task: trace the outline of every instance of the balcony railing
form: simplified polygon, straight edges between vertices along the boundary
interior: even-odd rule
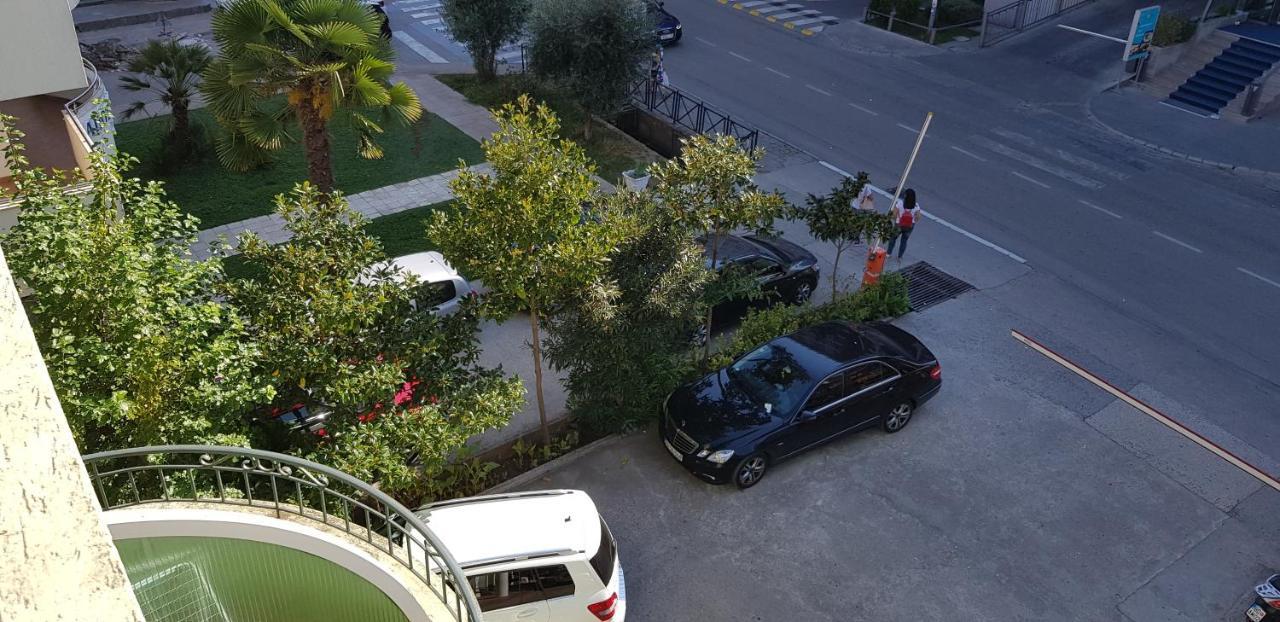
[[[105,114],[101,115],[106,121],[95,118],[95,113],[103,106],[95,105],[98,100],[109,101],[109,95],[95,67],[86,59],[82,59],[88,85],[81,93],[64,104],[64,110],[74,121],[81,134],[81,139],[91,148],[101,142],[111,140],[110,135],[113,129],[108,105]]]
[[[103,510],[176,502],[272,509],[279,518],[287,514],[313,520],[342,531],[390,555],[426,585],[458,622],[480,622],[480,609],[462,570],[429,528],[407,508],[370,485],[328,466],[277,453],[243,448],[189,445],[147,447],[98,453],[82,457]]]

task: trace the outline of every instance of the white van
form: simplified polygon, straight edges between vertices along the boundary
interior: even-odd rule
[[[625,585],[614,539],[591,498],[581,490],[549,490],[466,498],[435,503],[420,508],[414,513],[432,530],[463,570],[476,596],[486,622],[623,622],[625,615]]]

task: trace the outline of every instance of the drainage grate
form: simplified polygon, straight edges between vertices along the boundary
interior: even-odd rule
[[[946,273],[926,262],[918,262],[897,271],[907,279],[910,304],[912,311],[920,311],[936,304],[956,297],[963,293],[975,289],[972,285]]]

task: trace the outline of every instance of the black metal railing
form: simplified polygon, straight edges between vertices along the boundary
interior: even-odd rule
[[[751,150],[756,148],[760,133],[758,129],[734,119],[728,114],[707,104],[702,100],[669,86],[661,84],[654,80],[645,78],[632,85],[630,96],[634,106],[660,116],[678,127],[703,135],[732,135],[744,149]]]
[[[1084,5],[1091,0],[1015,0],[1015,1],[986,13],[983,21],[980,46],[984,47],[1008,38],[1064,13]]]
[[[331,467],[278,453],[242,448],[192,445],[146,447],[97,453],[82,457],[104,511],[156,503],[183,502],[272,509],[278,517],[289,514],[324,523],[387,553],[424,583],[458,622],[480,622],[480,609],[462,570],[436,536],[409,509],[370,485]]]

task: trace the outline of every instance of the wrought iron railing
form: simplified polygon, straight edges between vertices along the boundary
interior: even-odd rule
[[[1091,0],[1016,0],[986,13],[982,24],[981,41],[980,46],[984,47],[1008,38],[1050,19],[1084,5]]]
[[[759,138],[759,130],[734,119],[730,115],[707,104],[702,100],[646,77],[632,85],[630,95],[633,105],[648,112],[655,113],[677,126],[699,134],[709,135],[716,134],[733,136],[744,149],[751,150],[756,148]]]
[[[331,467],[277,453],[243,448],[191,445],[146,447],[97,453],[82,457],[103,510],[173,502],[263,508],[274,511],[278,517],[288,514],[324,523],[387,553],[424,583],[458,622],[480,622],[480,609],[461,568],[427,526],[406,507],[370,485]]]

